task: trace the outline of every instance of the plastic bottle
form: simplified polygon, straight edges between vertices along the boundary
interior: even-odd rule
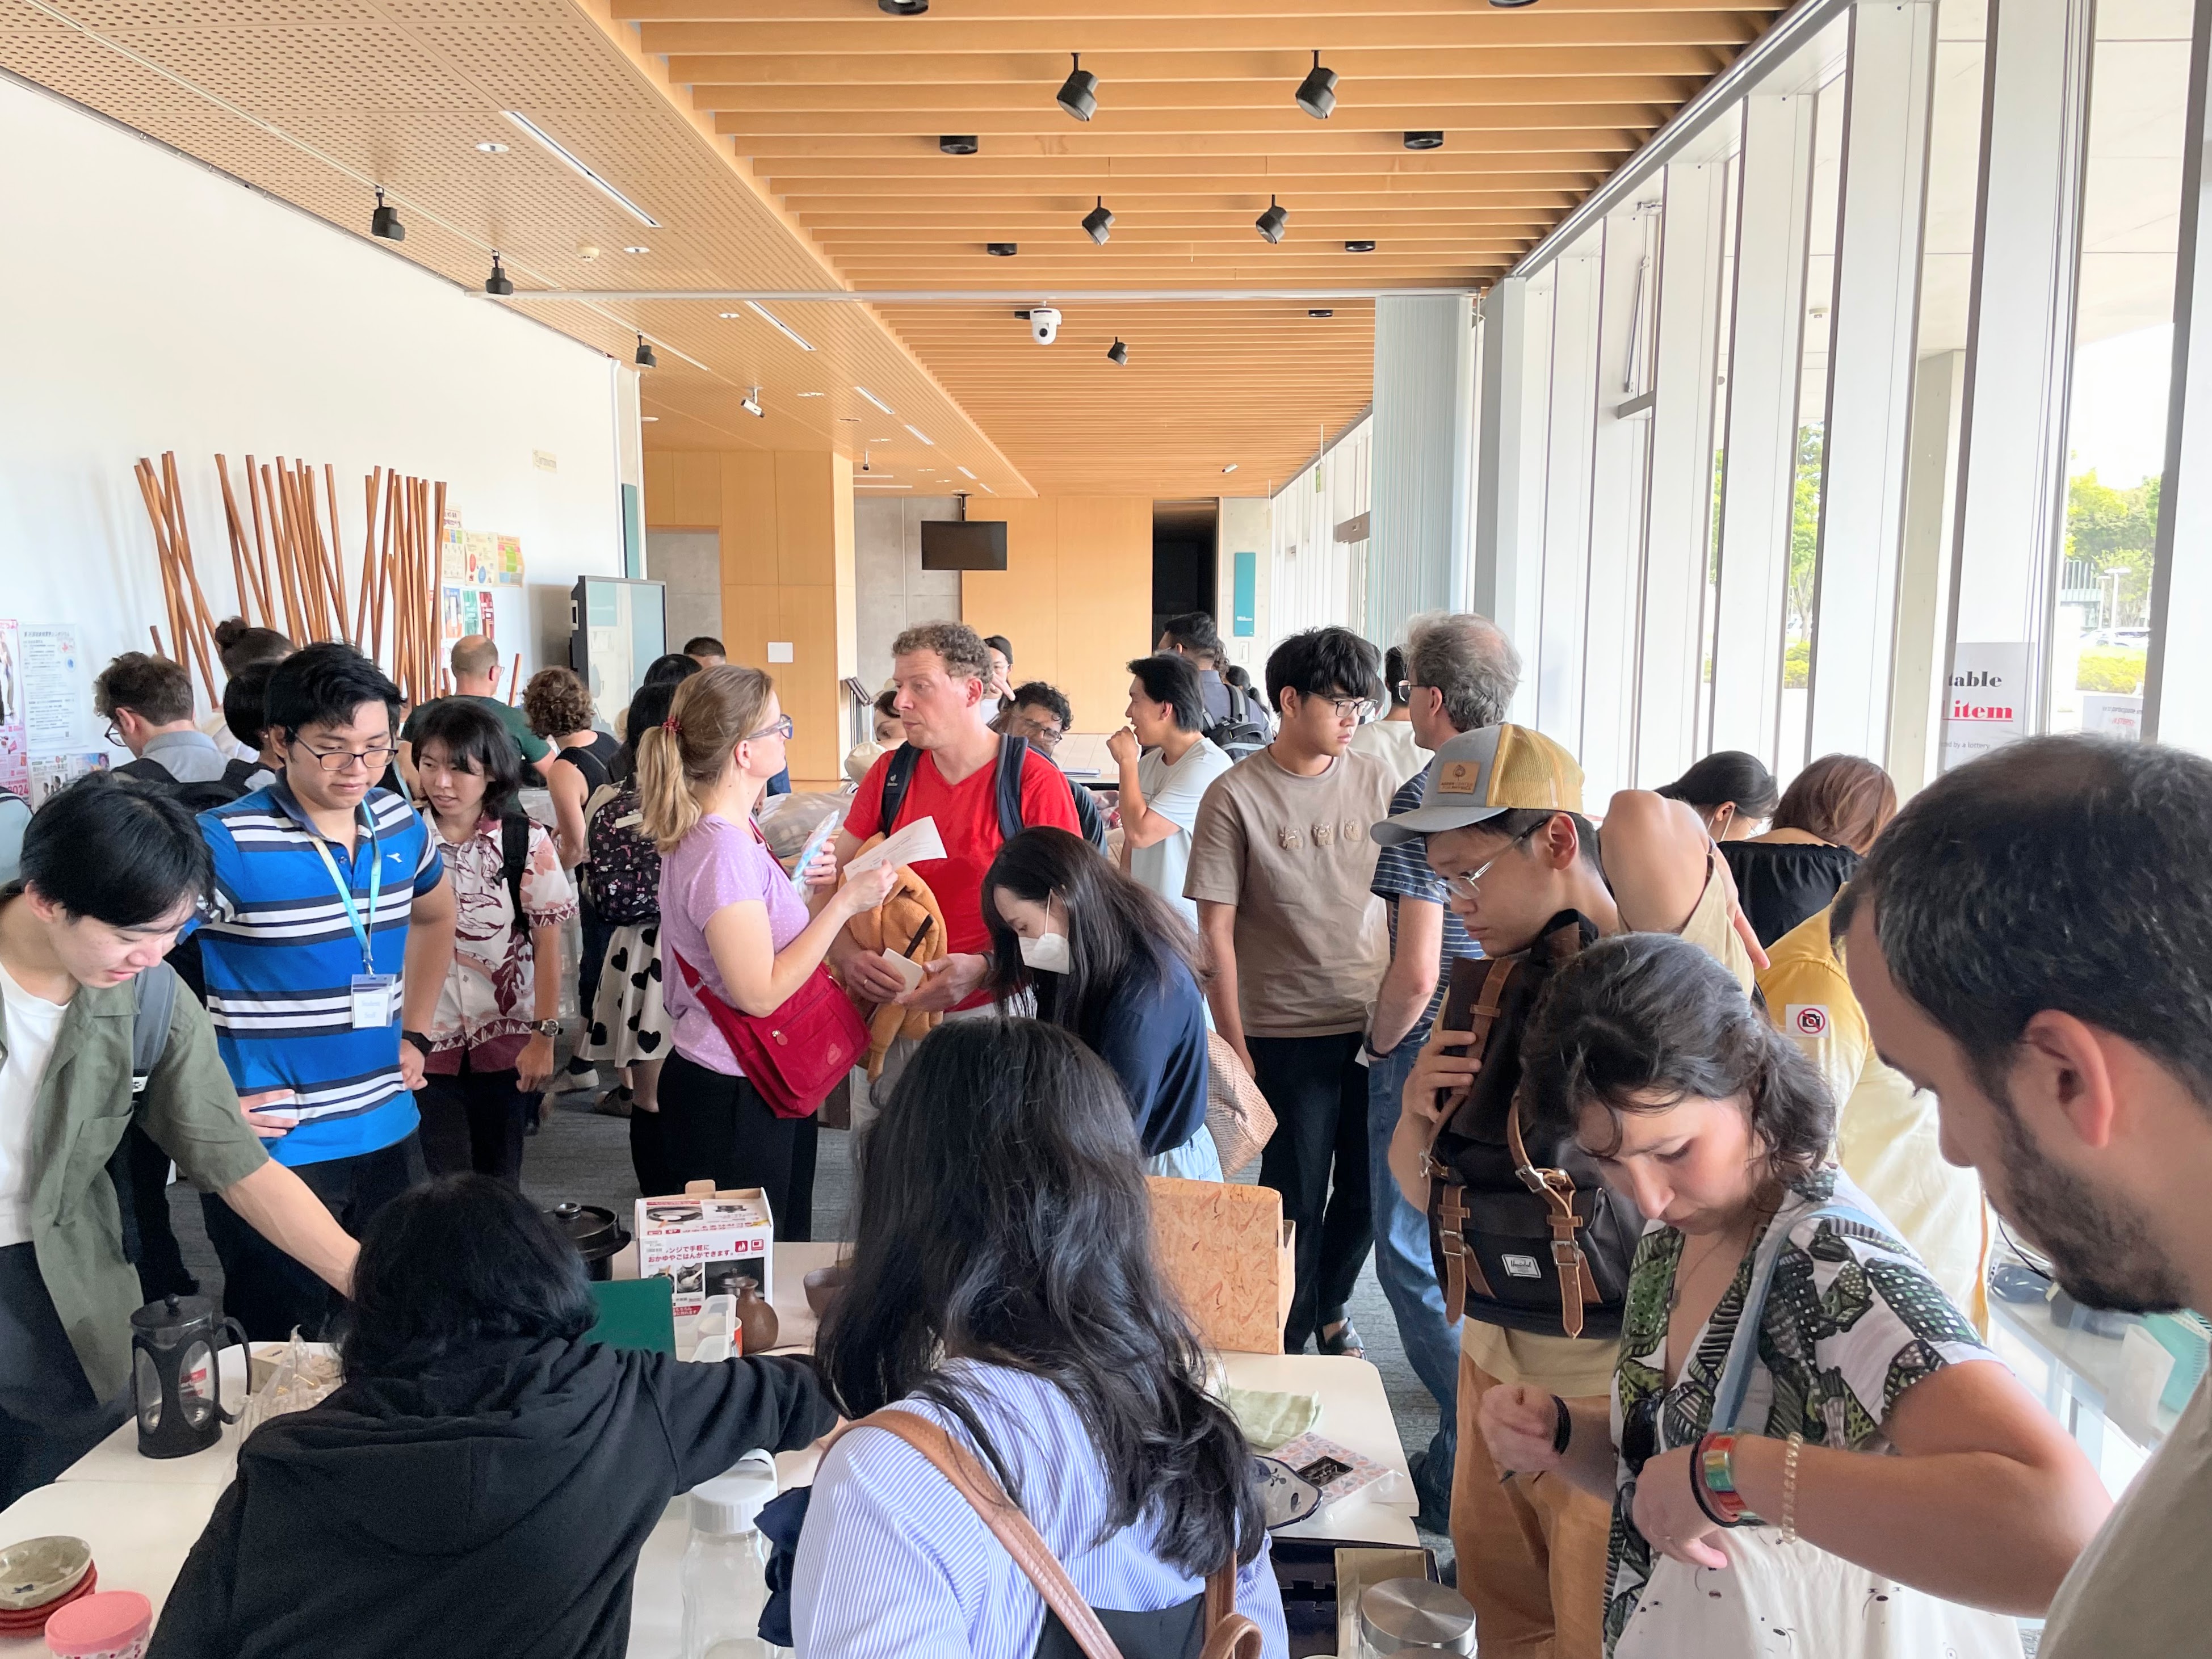
[[[765,1567],[769,1547],[757,1528],[758,1511],[777,1494],[774,1463],[765,1454],[749,1454],[733,1470],[694,1487],[690,1498],[691,1534],[681,1567],[682,1659],[768,1659],[786,1650],[772,1647],[759,1638],[758,1626],[766,1597]]]

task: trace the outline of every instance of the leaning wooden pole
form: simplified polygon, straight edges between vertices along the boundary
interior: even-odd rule
[[[277,592],[264,533],[261,494],[256,483],[257,474],[255,458],[249,454],[245,459],[245,467],[254,530],[258,594],[262,607],[264,625],[272,629],[280,629],[280,621],[276,605]]]
[[[177,641],[179,664],[184,663],[182,616],[179,590],[173,568],[167,519],[150,460],[142,457],[134,471],[149,516],[154,538],[172,641]]]

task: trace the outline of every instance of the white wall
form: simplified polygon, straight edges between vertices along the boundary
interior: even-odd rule
[[[962,592],[960,572],[923,570],[921,562],[921,526],[926,520],[957,520],[962,510],[957,497],[896,495],[882,491],[855,492],[854,502],[857,676],[872,694],[884,684],[892,672],[891,644],[908,627],[925,622],[961,618]]]
[[[168,635],[150,528],[131,471],[137,459],[175,450],[200,583],[218,617],[237,608],[213,453],[225,453],[238,481],[242,456],[297,458],[337,468],[349,592],[361,559],[363,479],[374,464],[446,482],[467,527],[520,537],[528,588],[501,592],[495,616],[503,647],[524,652],[524,670],[566,659],[568,590],[580,574],[621,574],[617,388],[629,367],[459,289],[398,258],[49,95],[0,79],[0,618],[77,624],[90,670],[122,649],[147,648],[149,623]],[[539,470],[533,452],[555,457],[556,471]]]

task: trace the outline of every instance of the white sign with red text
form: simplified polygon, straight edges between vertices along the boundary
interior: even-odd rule
[[[1954,645],[1944,723],[1943,767],[1947,771],[2029,734],[2028,672],[2030,646],[2024,642],[1960,642]]]

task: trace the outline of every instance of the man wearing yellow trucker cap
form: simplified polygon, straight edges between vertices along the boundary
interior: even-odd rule
[[[1377,823],[1373,836],[1385,845],[1423,836],[1429,865],[1447,884],[1449,906],[1488,958],[1527,950],[1559,911],[1577,910],[1603,934],[1632,931],[1675,933],[1709,951],[1749,989],[1760,957],[1705,828],[1688,806],[1641,791],[1620,792],[1609,803],[1601,838],[1583,809],[1583,771],[1561,745],[1529,727],[1504,724],[1462,733],[1438,749],[1419,807]],[[1481,1322],[1471,1313],[1463,1320],[1451,1524],[1461,1589],[1476,1609],[1478,1638],[1485,1659],[1600,1659],[1609,1508],[1564,1482],[1510,1474],[1493,1467],[1477,1422],[1481,1397],[1501,1382],[1526,1384],[1604,1411],[1617,1356],[1617,1340],[1531,1334]],[[1422,1162],[1437,1121],[1437,1091],[1465,1088],[1477,1065],[1441,1051],[1469,1042],[1469,1033],[1445,1031],[1442,1015],[1407,1081],[1389,1161],[1409,1201],[1425,1212],[1428,1194]]]

